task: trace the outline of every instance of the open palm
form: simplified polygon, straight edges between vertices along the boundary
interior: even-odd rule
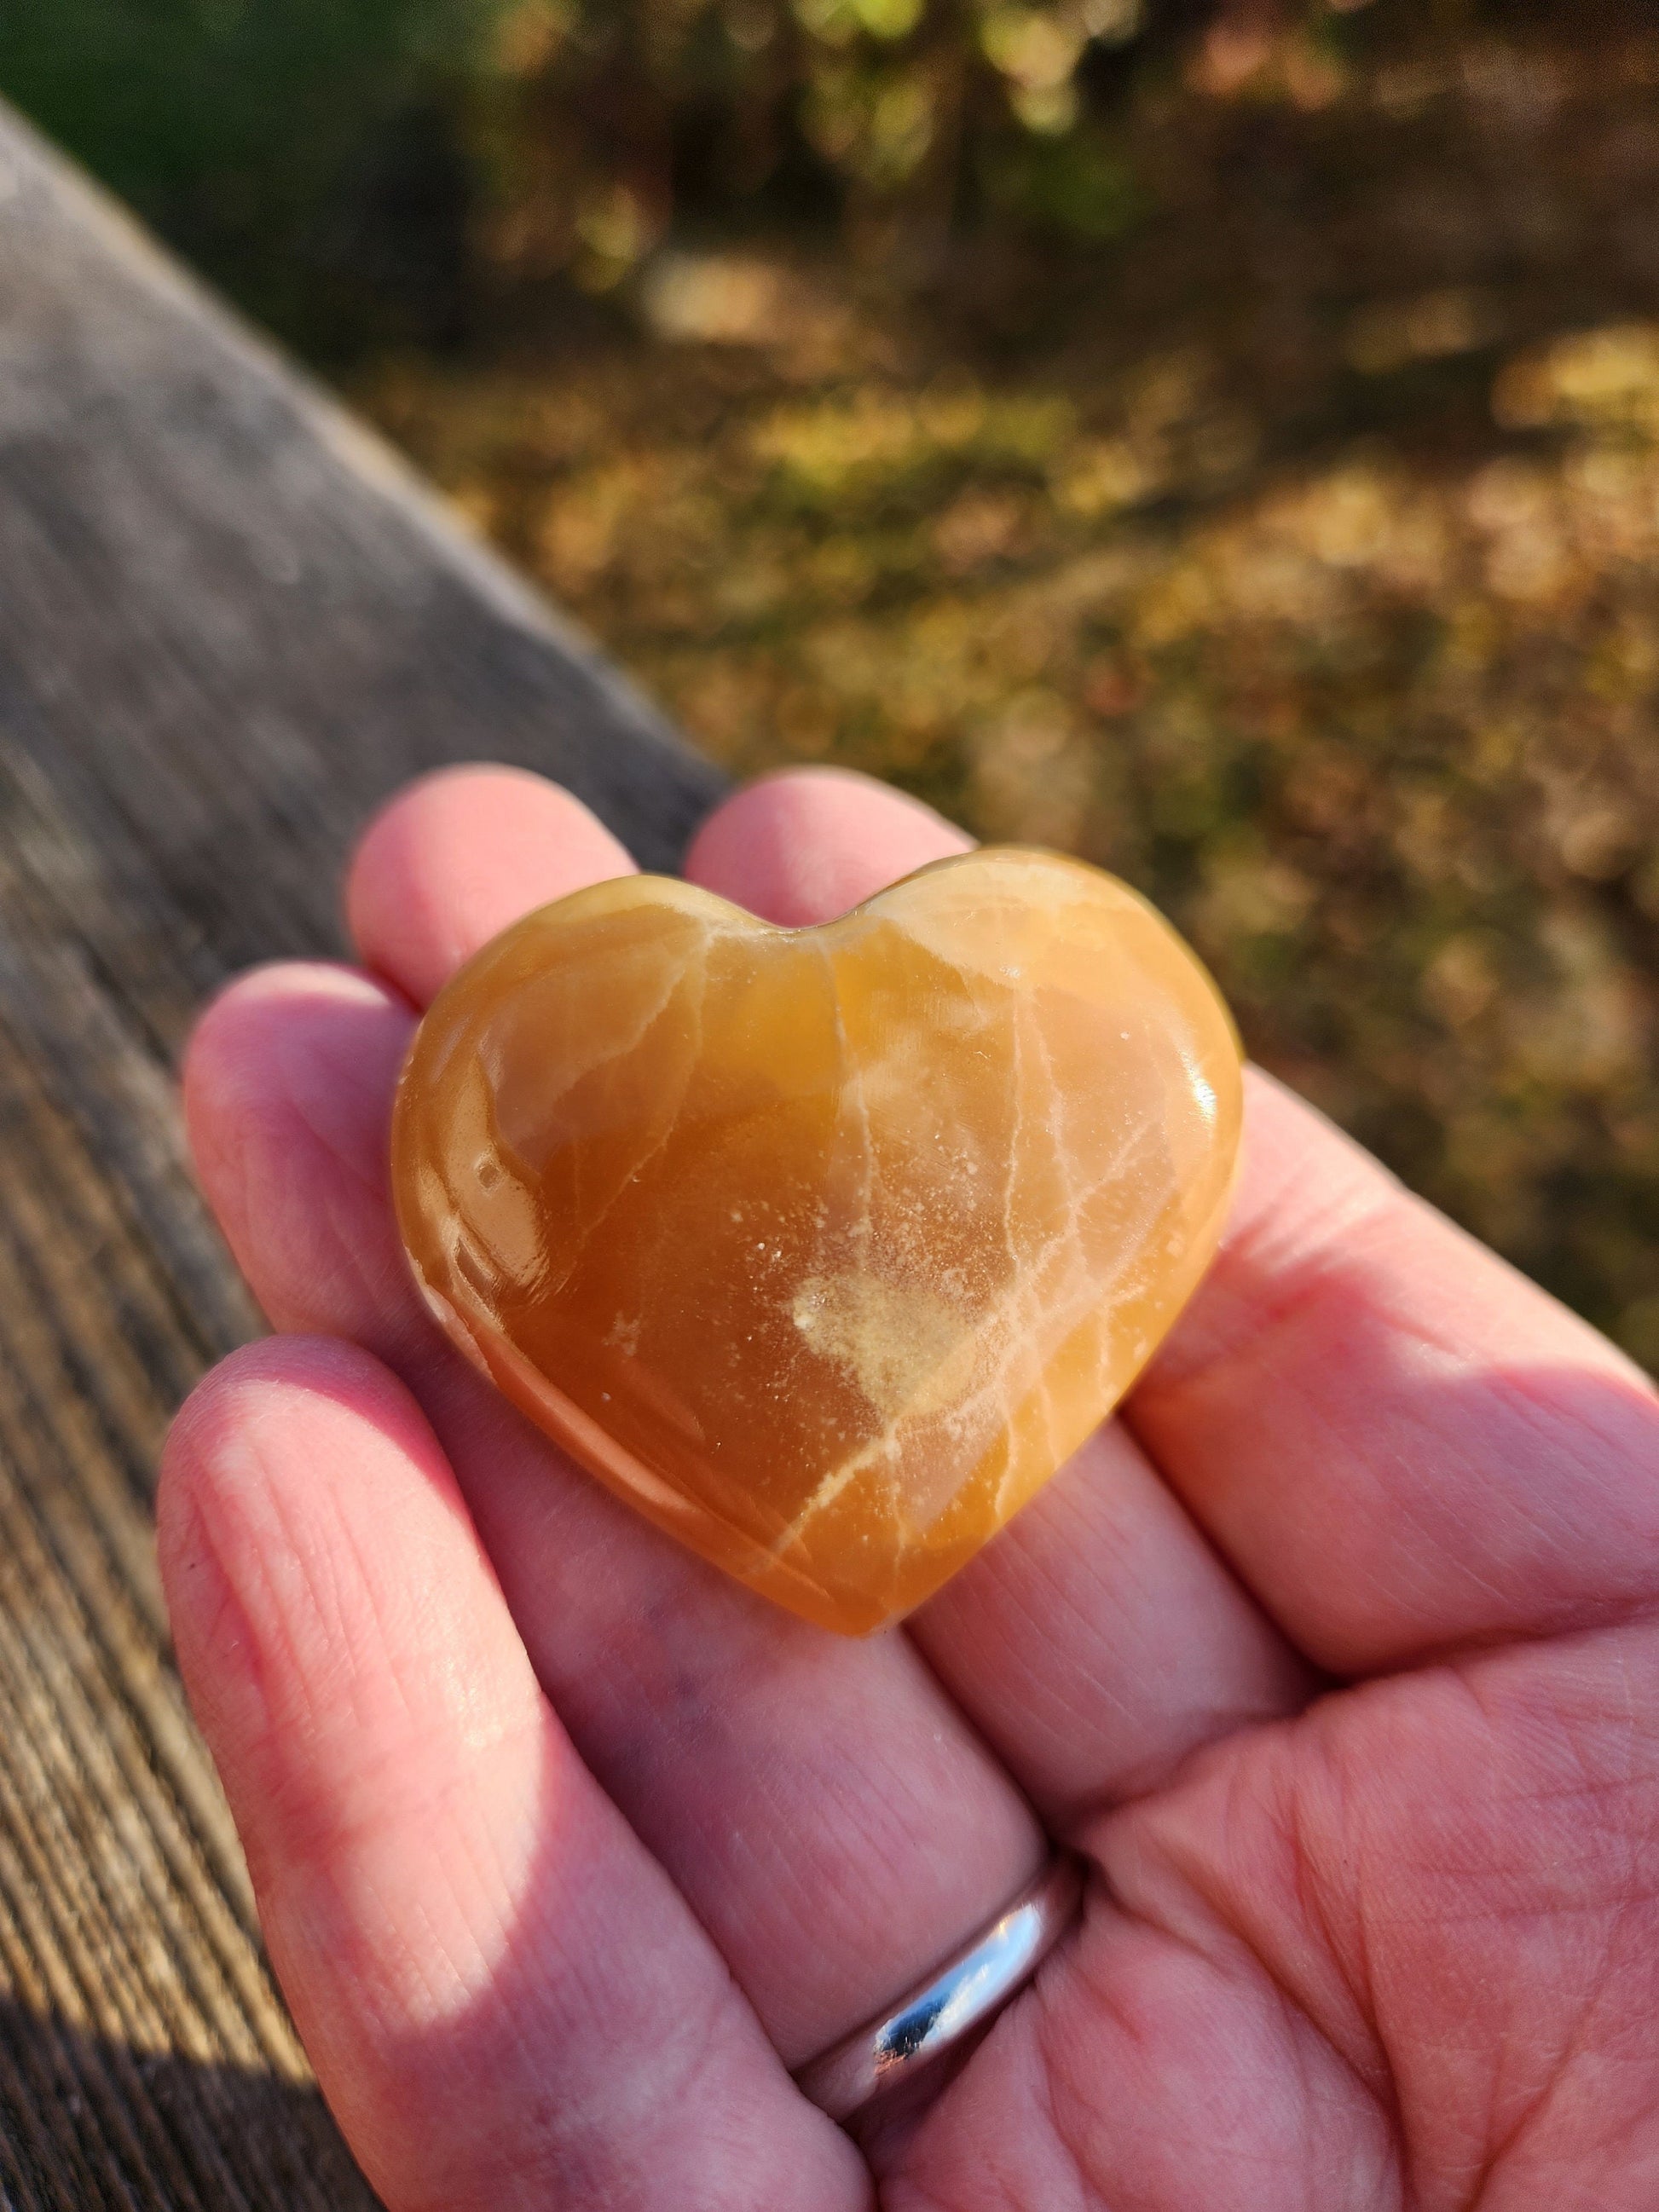
[[[1659,2183],[1659,1400],[1613,1348],[1416,1200],[1308,1109],[1262,1079],[1252,1089],[1241,1195],[1218,1264],[1131,1401],[994,1545],[899,1632],[846,1643],[775,1612],[636,1520],[518,1418],[438,1338],[404,1271],[384,1166],[391,1089],[420,1007],[464,957],[520,912],[630,864],[574,799],[532,777],[481,769],[417,785],[379,817],[354,863],[347,903],[364,970],[285,965],[243,978],[204,1017],[185,1071],[190,1132],[210,1200],[279,1335],[227,1360],[196,1392],[170,1440],[160,1506],[162,1559],[182,1668],[245,1839],[272,1959],[333,2110],[391,2211],[630,2207],[643,2212],[1653,2212]],[[987,1921],[1043,1858],[1050,1836],[1073,1843],[1092,1869],[1084,1920],[923,2116],[855,2144],[800,2098],[789,2071],[866,2017]],[[932,814],[854,778],[777,778],[729,802],[703,830],[690,872],[777,921],[821,921],[963,841]]]

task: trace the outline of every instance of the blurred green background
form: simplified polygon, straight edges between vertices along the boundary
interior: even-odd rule
[[[1659,23],[1650,5],[1232,0],[52,0],[0,15],[0,86],[381,423],[733,769],[839,759],[915,789],[988,835],[1062,844],[1124,872],[1173,914],[1221,977],[1254,1050],[1474,1229],[1659,1366]]]

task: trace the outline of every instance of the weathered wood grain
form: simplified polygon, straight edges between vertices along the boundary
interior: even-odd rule
[[[258,1326],[187,1180],[170,1073],[193,1008],[231,969],[261,957],[339,950],[334,890],[340,854],[368,808],[411,772],[477,756],[531,763],[569,782],[648,863],[670,864],[719,781],[377,445],[240,330],[15,118],[0,111],[0,2203],[9,2208],[324,2208],[370,2201],[325,2113],[261,1960],[238,1846],[171,1667],[152,1554],[149,1510],[155,1457],[168,1414],[205,1364]]]

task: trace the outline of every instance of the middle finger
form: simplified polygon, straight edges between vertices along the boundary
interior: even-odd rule
[[[1005,1531],[911,1617],[907,1628],[950,1692],[1059,1833],[1081,1832],[1097,1808],[1158,1788],[1194,1749],[1250,1723],[1299,1710],[1311,1690],[1309,1670],[1230,1571],[1122,1422],[1111,1421],[1094,1435]],[[749,787],[725,803],[702,827],[687,861],[696,882],[772,920],[795,925],[823,921],[924,863],[969,849],[969,840],[927,809],[873,781],[833,770],[790,771]]]

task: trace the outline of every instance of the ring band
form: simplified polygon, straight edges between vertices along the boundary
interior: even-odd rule
[[[1030,1978],[1070,1925],[1083,1893],[1080,1868],[1068,1854],[1056,1853],[1034,1880],[1007,1905],[989,1926],[892,2006],[808,2063],[794,2077],[803,2094],[835,2120],[845,2121],[878,2095],[884,2096],[986,2023]]]

